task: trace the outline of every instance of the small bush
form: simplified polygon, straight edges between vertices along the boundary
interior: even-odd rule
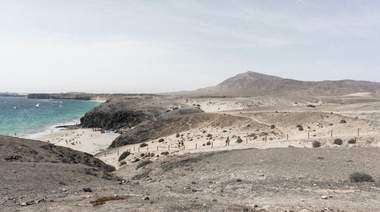
[[[140,144],[140,146],[141,148],[146,147],[149,145],[145,143],[144,143]]]
[[[170,154],[168,153],[170,152],[165,151],[167,152],[161,152],[161,155],[165,155],[165,156]]]
[[[118,160],[119,162],[123,160],[128,157],[131,153],[128,151],[124,152],[120,155],[120,156]]]
[[[340,123],[342,124],[346,124],[348,122],[345,120],[341,120]]]
[[[349,178],[352,183],[369,182],[374,182],[374,181],[373,177],[368,174],[360,172],[354,172],[356,173],[352,173]]]
[[[236,141],[238,143],[242,143],[243,141],[239,135]]]
[[[139,158],[135,158],[131,161],[134,163],[139,162],[141,160]]]
[[[356,144],[356,142],[357,142],[355,138],[351,138],[353,139],[348,140],[348,144]]]
[[[257,135],[254,133],[252,133],[247,136],[255,140],[256,138],[257,140]]]
[[[163,138],[162,138],[157,141],[160,143],[161,143],[165,141]]]
[[[89,192],[90,193],[94,191],[90,188],[83,188],[82,190],[85,192]]]
[[[297,127],[299,131],[303,131],[304,129],[302,125],[297,125]]]
[[[313,149],[314,148],[318,148],[321,147],[321,143],[318,141],[313,141],[312,144]]]
[[[334,140],[334,144],[338,145],[342,145],[343,144],[343,140],[338,138]]]
[[[271,129],[275,129],[275,125],[271,125],[270,129],[271,127]]]

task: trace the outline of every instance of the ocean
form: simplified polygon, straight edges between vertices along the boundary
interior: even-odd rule
[[[98,105],[100,103],[93,101],[69,100],[43,99],[29,99],[25,97],[0,97],[0,135],[9,135],[21,137],[29,135],[43,131],[52,126],[72,122],[79,119],[87,112]]]

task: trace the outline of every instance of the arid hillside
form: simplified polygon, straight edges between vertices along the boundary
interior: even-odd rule
[[[380,91],[380,83],[374,82],[349,80],[329,81],[301,81],[292,79],[288,79],[249,71],[232,77],[213,87],[204,88],[186,93],[190,95],[219,96],[329,96],[348,95],[348,94],[364,92],[377,93]]]

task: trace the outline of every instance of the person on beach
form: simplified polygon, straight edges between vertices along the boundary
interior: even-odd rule
[[[229,146],[230,142],[230,138],[228,137],[227,136],[226,142],[226,146]]]

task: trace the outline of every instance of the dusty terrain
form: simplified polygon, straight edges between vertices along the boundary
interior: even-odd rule
[[[104,185],[117,183],[117,178],[110,173],[115,170],[114,167],[108,165],[88,154],[57,146],[43,142],[33,140],[29,140],[0,136],[0,197],[1,211],[17,211],[17,208],[40,204],[49,201],[53,201],[49,196],[55,197],[64,195],[69,191],[75,190],[83,193],[82,188],[101,184]]]
[[[380,99],[373,95],[360,93],[345,96],[327,97],[199,97],[163,96],[130,96],[113,98],[87,114],[82,119],[81,126],[90,129],[63,130],[53,143],[96,154],[95,157],[116,168],[112,176],[105,180],[100,174],[89,178],[79,170],[87,164],[46,163],[42,161],[26,163],[3,161],[4,169],[2,177],[7,179],[0,190],[5,194],[1,204],[9,211],[281,211],[380,211],[379,191],[380,167],[377,162],[379,156],[379,135]],[[28,199],[22,191],[27,192],[35,190],[43,195],[46,200],[27,206],[20,206],[21,200]],[[355,172],[371,175],[371,182],[353,182],[349,176]],[[120,135],[102,141],[94,139],[108,134],[92,130],[115,131]],[[34,179],[42,178],[49,186],[38,188],[41,182],[27,179],[20,170],[24,170]],[[12,186],[14,182],[9,180],[14,173],[20,173],[18,186]],[[2,158],[7,157],[7,151],[2,151]],[[91,192],[84,192],[82,188],[91,188]],[[65,185],[58,184],[62,177]],[[89,147],[96,143],[98,148]],[[71,140],[66,145],[65,138]]]
[[[64,193],[48,195],[46,199],[54,199],[53,203],[49,201],[27,207],[22,207],[19,211],[167,211],[376,211],[380,210],[380,191],[378,182],[360,183],[352,183],[349,178],[350,174],[356,171],[366,172],[375,177],[376,182],[380,173],[380,166],[374,158],[380,157],[378,150],[373,148],[326,148],[316,149],[285,148],[261,150],[256,149],[238,150],[214,153],[192,154],[180,156],[172,156],[162,160],[156,160],[151,163],[143,162],[121,168],[115,174],[127,180],[125,184],[110,184],[94,185],[92,193],[84,193],[75,188]],[[92,201],[106,198],[119,197],[119,199],[110,200],[99,206],[93,206]]]

